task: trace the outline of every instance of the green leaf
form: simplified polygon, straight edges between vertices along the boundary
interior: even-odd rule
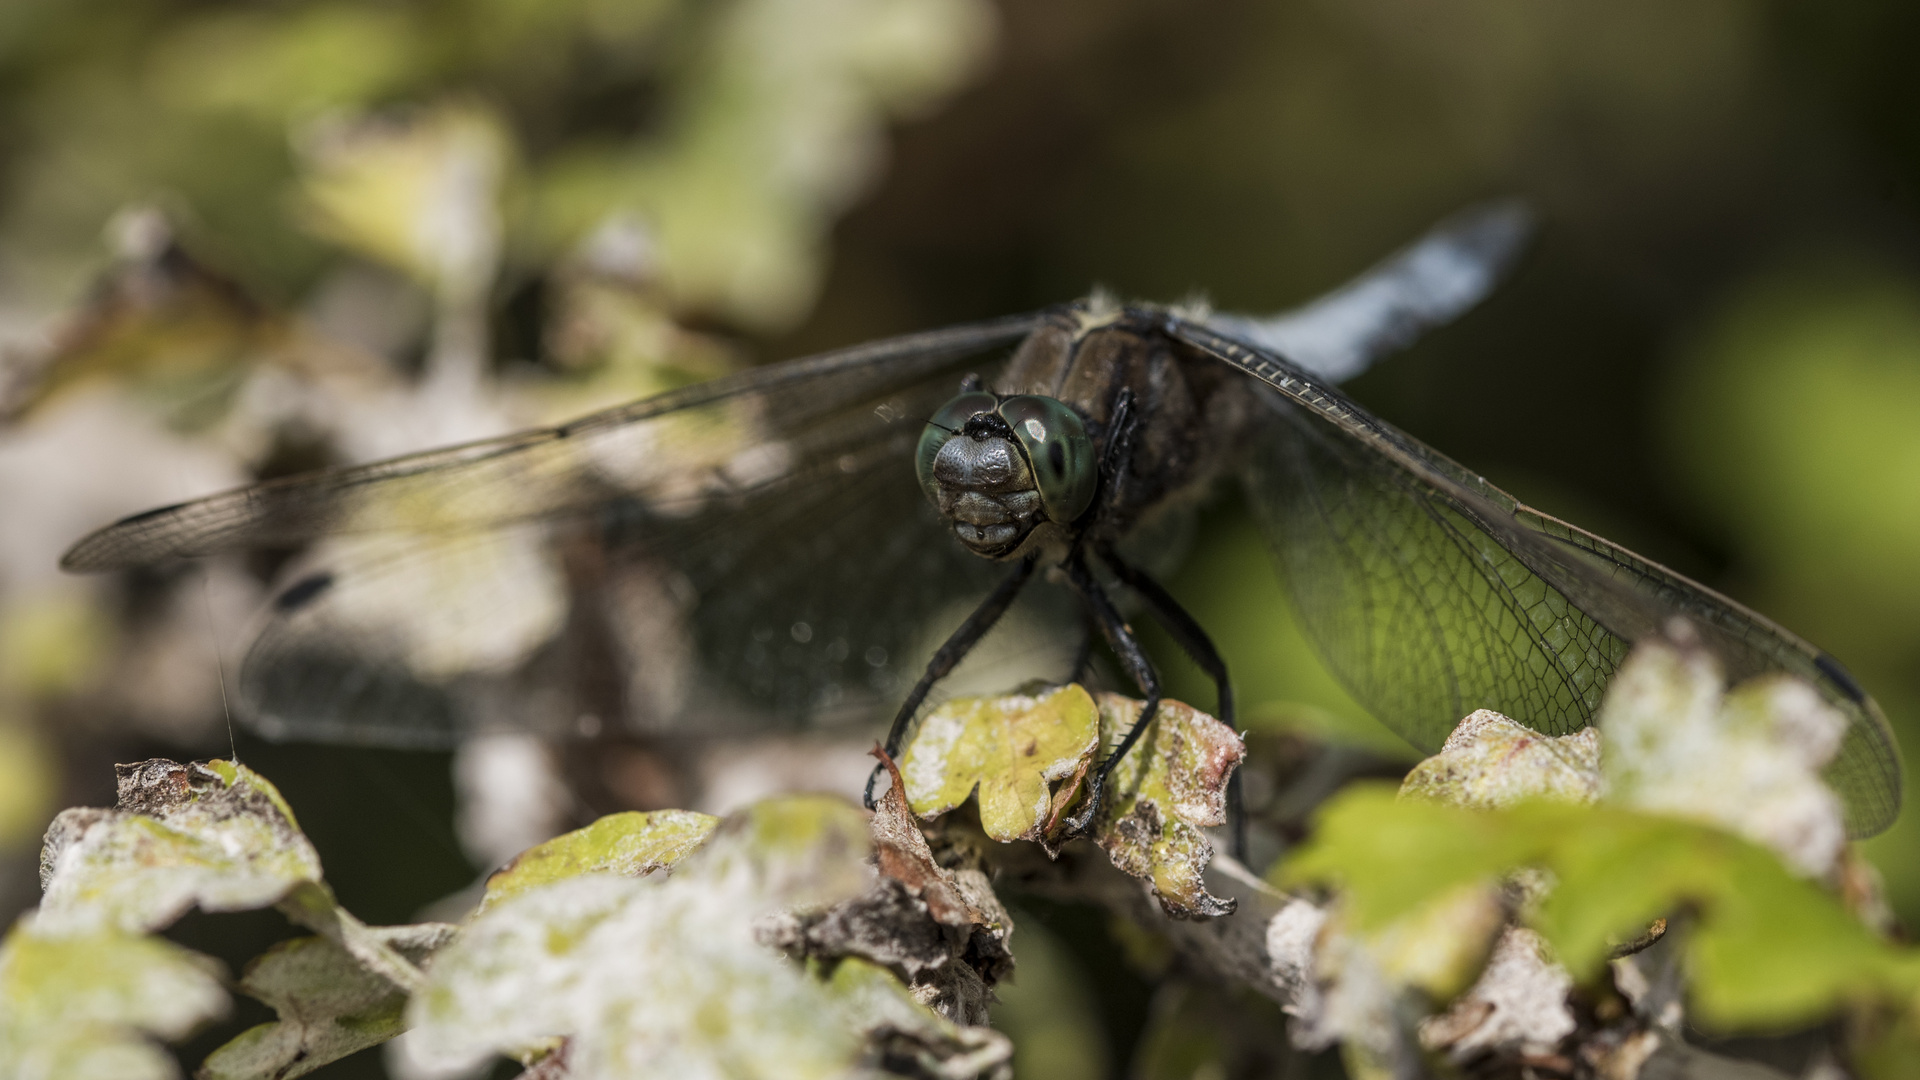
[[[1810,1023],[1852,1000],[1870,997],[1909,1003],[1920,988],[1920,952],[1882,942],[1827,892],[1790,871],[1772,851],[1710,826],[1613,807],[1534,802],[1499,811],[1471,811],[1393,797],[1378,785],[1350,790],[1326,804],[1315,837],[1279,869],[1280,881],[1337,883],[1348,918],[1361,928],[1391,927],[1468,881],[1490,881],[1525,866],[1547,870],[1555,881],[1551,892],[1524,916],[1578,980],[1597,976],[1613,946],[1639,935],[1651,919],[1691,908],[1695,923],[1685,945],[1698,1015],[1707,1023],[1735,1029]]]
[[[703,844],[720,819],[691,811],[665,810],[649,812],[624,812],[603,817],[587,827],[555,837],[522,853],[489,878],[479,911],[531,889],[585,873],[600,872],[639,877],[673,865]]]
[[[1525,807],[1520,825],[1537,839],[1535,863],[1552,871],[1558,882],[1539,904],[1533,922],[1554,947],[1556,958],[1580,981],[1597,976],[1613,947],[1638,937],[1654,919],[1677,913],[1684,905],[1707,901],[1723,886],[1730,856],[1748,846],[1728,834],[1671,819],[1600,807],[1586,814],[1539,816],[1539,807]]]
[[[1092,697],[1080,686],[1071,684],[1040,693],[957,699],[944,703],[921,722],[900,763],[909,807],[922,818],[932,818],[964,803],[977,789],[982,827],[995,840],[1043,839],[1075,792],[1099,744],[1099,716]]]
[[[1129,753],[1114,767],[1094,837],[1118,869],[1149,881],[1166,912],[1177,917],[1213,917],[1233,912],[1234,904],[1209,895],[1202,876],[1214,850],[1203,829],[1225,823],[1225,784],[1245,754],[1241,738],[1221,721],[1182,703],[1169,700],[1161,702],[1149,727]],[[1102,744],[1113,748],[1134,725],[1145,703],[1105,692],[1098,697]]]
[[[160,758],[133,765],[118,766],[119,802],[117,809],[76,808],[62,812],[49,829],[41,860],[45,892],[38,916],[44,925],[68,933],[107,926],[128,934],[165,927],[193,907],[217,913],[277,906],[292,920],[333,940],[366,967],[399,988],[416,987],[420,972],[338,904],[322,880],[318,856],[278,791],[266,779],[233,761],[183,765]]]
[[[1392,784],[1364,783],[1351,785],[1322,808],[1312,839],[1269,874],[1282,889],[1320,881],[1341,887],[1348,917],[1363,931],[1376,930],[1418,908],[1431,897],[1463,885],[1493,881],[1508,870],[1537,857],[1540,841],[1530,828],[1508,824],[1505,817],[1419,800],[1400,799]]]
[[[369,971],[340,945],[321,936],[284,941],[250,963],[240,982],[241,990],[273,1007],[280,1019],[248,1029],[209,1056],[198,1071],[199,1080],[290,1080],[350,1054],[393,1038],[405,1030],[404,1015],[408,995],[388,980]],[[416,965],[452,938],[457,928],[447,924],[368,928],[368,933]]]
[[[1904,1002],[1910,1010],[1920,989],[1920,952],[1890,945],[1876,936],[1815,884],[1780,872],[1779,863],[1766,852],[1743,846],[1732,863],[1712,912],[1692,939],[1689,953],[1695,976],[1694,1000],[1702,1018],[1711,1023],[1776,1027],[1798,1024],[1846,1002],[1872,994]]]
[[[177,1074],[172,1059],[145,1037],[179,1039],[206,1021],[224,1014],[228,1004],[213,961],[160,939],[127,933],[108,925],[74,933],[61,932],[30,915],[15,925],[0,946],[0,1075],[21,1080],[169,1080]]]

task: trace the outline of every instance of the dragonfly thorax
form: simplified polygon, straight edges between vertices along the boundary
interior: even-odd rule
[[[1068,527],[1090,506],[1097,480],[1092,442],[1079,415],[1059,400],[1033,395],[1003,396],[972,390],[953,399],[933,417],[921,439],[917,462],[921,485],[965,547],[990,559],[1006,556],[1019,547],[1036,527],[1049,521]]]

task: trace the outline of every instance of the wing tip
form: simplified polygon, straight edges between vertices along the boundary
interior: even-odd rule
[[[1529,200],[1519,196],[1502,196],[1471,205],[1453,214],[1434,229],[1433,234],[1448,244],[1464,249],[1486,268],[1488,281],[1487,292],[1491,292],[1493,284],[1503,279],[1540,230],[1542,215]]]
[[[174,513],[192,504],[179,502],[150,509],[121,518],[88,534],[71,546],[61,557],[58,565],[62,571],[70,573],[95,573],[120,569],[161,558],[164,553],[150,557],[129,557],[124,533],[129,529]]]
[[[76,543],[63,554],[58,565],[63,572],[77,574],[99,573],[122,568],[127,565],[126,561],[115,556],[112,550],[111,533],[116,526],[108,526],[85,537]]]
[[[1822,770],[1830,786],[1840,798],[1847,835],[1857,841],[1883,833],[1898,820],[1904,805],[1905,768],[1897,738],[1878,705],[1837,661],[1821,652],[1814,665],[1855,707],[1839,754]]]

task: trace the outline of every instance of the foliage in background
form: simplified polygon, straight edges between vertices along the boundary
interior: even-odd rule
[[[288,212],[306,156],[328,157],[331,129],[357,113],[398,114],[455,103],[493,128],[488,168],[513,172],[504,242],[521,272],[540,269],[616,211],[636,214],[652,227],[663,276],[676,305],[757,326],[791,324],[817,291],[826,225],[871,178],[880,153],[880,123],[925,109],[979,67],[992,36],[991,11],[967,0],[835,0],[795,5],[752,0],[717,6],[658,0],[570,0],[540,4],[479,0],[410,4],[333,0],[280,6],[26,2],[10,6],[0,33],[0,61],[16,84],[7,122],[21,137],[7,163],[11,193],[2,223],[15,264],[31,264],[35,287],[75,285],[48,272],[63,262],[79,273],[102,222],[123,205],[164,196],[203,228],[256,286],[283,300],[302,295],[330,260],[321,240],[346,238],[414,269],[422,265],[379,219],[398,205],[335,171],[310,205],[323,224],[314,237]],[[407,183],[409,148],[390,143],[376,184]]]
[[[161,583],[154,601],[129,601],[121,585],[62,578],[55,549],[83,527],[185,489],[223,486],[295,463],[359,460],[554,419],[712,376],[738,363],[727,338],[686,324],[760,333],[793,325],[819,290],[829,226],[876,176],[888,123],[924,112],[981,70],[994,36],[994,12],[978,0],[850,0],[712,5],[594,0],[532,5],[479,0],[425,4],[333,0],[284,5],[11,4],[0,16],[0,126],[12,136],[0,161],[0,324],[7,365],[0,372],[0,478],[19,528],[0,547],[0,732],[14,749],[5,767],[45,758],[54,713],[80,712],[91,729],[196,744],[216,737],[223,652],[260,598],[260,583],[216,566],[205,583]],[[440,659],[528,648],[554,629],[554,570],[532,551],[497,549],[529,587],[524,620],[458,618]],[[18,853],[49,812],[51,793],[27,766],[0,808],[0,841]],[[533,297],[534,316],[515,315],[518,296]],[[114,260],[101,272],[102,237]]]

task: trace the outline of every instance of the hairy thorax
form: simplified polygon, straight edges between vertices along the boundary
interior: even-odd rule
[[[1150,310],[1070,311],[1028,336],[993,389],[1002,394],[1041,394],[1059,399],[1084,417],[1099,459],[1105,463],[1118,432],[1114,412],[1124,390],[1131,391],[1133,432],[1113,485],[1102,490],[1097,511],[1085,525],[1094,540],[1118,542],[1142,522],[1196,503],[1244,447],[1253,400],[1244,379],[1225,365],[1173,341],[1160,332]],[[948,514],[964,541],[963,529],[1015,523],[1028,502],[1013,494],[1023,483],[1029,495],[1033,485],[1020,474],[1023,464],[1010,446],[994,447],[991,442],[968,449],[974,475],[1005,485],[1006,495],[982,488],[978,501],[954,509],[979,515],[974,519]],[[1062,541],[1068,530],[1039,527],[1006,558]]]

